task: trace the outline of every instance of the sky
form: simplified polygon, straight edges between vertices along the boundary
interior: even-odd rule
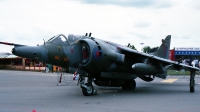
[[[91,32],[93,37],[114,42],[123,45],[127,45],[129,43],[135,46],[139,52],[145,46],[155,47],[160,46],[161,42],[167,35],[171,35],[171,44],[170,49],[177,47],[200,47],[200,7],[200,0],[0,0],[0,41],[26,45],[35,46],[38,44],[43,44],[43,39],[47,40],[55,35],[60,34],[68,35],[69,34],[82,35]],[[0,45],[0,52],[11,52],[12,46]],[[145,43],[142,45],[139,43]]]

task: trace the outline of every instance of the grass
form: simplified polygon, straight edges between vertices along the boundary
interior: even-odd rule
[[[167,75],[190,75],[190,71],[186,71],[182,70],[180,71],[172,70],[168,70],[167,73]],[[196,71],[196,74],[199,75],[200,73],[200,71]]]

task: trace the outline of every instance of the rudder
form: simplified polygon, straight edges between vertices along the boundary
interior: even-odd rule
[[[169,54],[171,39],[171,35],[169,35],[164,39],[162,39],[162,43],[160,47],[158,48],[156,52],[153,53],[154,55],[162,58],[169,59]]]

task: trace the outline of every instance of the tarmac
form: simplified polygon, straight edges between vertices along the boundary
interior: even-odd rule
[[[136,80],[137,85],[136,90],[132,91],[124,91],[120,88],[112,87],[105,87],[93,86],[97,91],[98,95],[88,96],[83,96],[81,88],[77,84],[77,80],[73,81],[72,78],[72,74],[65,73],[62,77],[63,79],[60,85],[57,85],[60,77],[58,77],[57,73],[43,73],[39,72],[19,71],[14,71],[0,70],[0,112],[123,112],[188,112],[200,112],[199,100],[200,102],[200,75],[195,76],[195,92],[190,94],[189,89],[189,76],[169,76],[165,79],[155,78],[155,80],[151,82],[145,82],[138,78]]]

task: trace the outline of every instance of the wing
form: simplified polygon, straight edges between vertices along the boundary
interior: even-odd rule
[[[190,66],[177,62],[169,60],[169,52],[171,40],[171,35],[169,35],[164,39],[162,39],[162,43],[156,52],[150,54],[139,52],[135,50],[131,49],[127,47],[122,46],[118,46],[119,52],[126,55],[124,56],[130,59],[128,60],[134,60],[132,64],[139,63],[151,64],[151,65],[162,68],[167,69],[174,69],[178,70],[182,69],[193,70],[199,70],[199,68]]]
[[[179,70],[182,69],[192,70],[190,69],[199,70],[199,68],[190,66],[182,63],[177,62],[167,59],[156,56],[152,54],[152,55],[150,54],[138,52],[138,51],[130,49],[131,48],[120,46],[118,46],[118,48],[122,54],[125,54],[125,56],[132,57],[133,60],[137,59],[139,63],[140,62],[145,62],[145,60],[151,60],[151,62],[155,62],[152,64],[157,65],[162,65],[162,66],[167,68]]]

